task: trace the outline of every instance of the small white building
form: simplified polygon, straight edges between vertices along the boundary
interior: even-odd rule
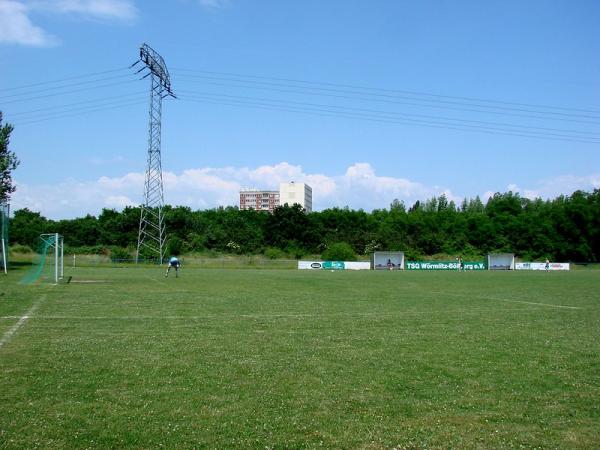
[[[279,194],[279,203],[282,207],[286,202],[289,206],[293,206],[294,204],[298,204],[308,213],[312,212],[312,188],[308,185],[304,183],[296,183],[292,181],[288,183],[280,183]]]

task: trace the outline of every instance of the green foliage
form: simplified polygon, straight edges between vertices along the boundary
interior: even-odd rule
[[[165,222],[169,236],[168,253],[209,252],[246,255],[263,253],[267,249],[277,249],[293,258],[301,258],[308,254],[321,254],[331,243],[346,242],[355,254],[370,254],[376,250],[397,250],[420,257],[437,254],[481,256],[493,251],[515,252],[519,257],[535,260],[551,259],[557,261],[600,261],[600,189],[590,193],[578,191],[569,196],[562,196],[553,200],[525,199],[514,193],[496,193],[484,205],[480,198],[463,200],[459,209],[443,195],[422,202],[418,201],[407,210],[404,203],[394,200],[388,209],[378,209],[371,212],[346,208],[332,208],[306,215],[299,205],[278,207],[273,214],[231,207],[194,211],[187,207],[165,207]],[[132,247],[137,243],[140,209],[129,207],[120,212],[105,208],[98,217],[90,216],[69,220],[51,221],[27,209],[17,210],[10,222],[11,242],[31,246],[35,245],[40,233],[58,232],[64,235],[66,247],[89,248],[95,253],[109,246]]]
[[[332,261],[356,261],[356,255],[353,249],[348,243],[344,242],[338,242],[328,246],[328,248],[323,252],[321,256],[323,260]]]
[[[37,248],[39,235],[43,233],[49,233],[51,229],[50,222],[45,218],[40,215],[40,213],[31,211],[26,208],[14,212],[14,216],[10,221],[10,234],[11,242],[26,245],[32,248]]]
[[[91,245],[73,246],[65,244],[64,249],[65,254],[74,254],[97,255],[106,255],[110,253],[110,249],[103,245]]]
[[[178,256],[183,253],[184,248],[184,244],[183,240],[176,236],[171,236],[168,240],[166,247],[166,256]]]
[[[127,249],[120,247],[112,247],[110,250],[110,258],[112,262],[119,261],[130,260],[133,258],[129,251]]]
[[[10,251],[11,253],[20,254],[28,254],[33,253],[33,252],[32,248],[26,245],[16,244],[11,246],[10,247]]]
[[[285,252],[284,252],[280,249],[272,247],[268,247],[264,252],[264,254],[267,258],[272,260],[277,259],[282,259],[286,257],[287,256]]]
[[[0,110],[0,203],[1,203],[10,199],[10,195],[16,190],[12,180],[12,171],[16,169],[20,163],[14,152],[10,151],[9,148],[10,135],[13,130],[13,126],[9,124],[2,125],[2,113]]]

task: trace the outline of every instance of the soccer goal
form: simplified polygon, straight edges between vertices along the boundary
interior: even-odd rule
[[[373,253],[372,262],[373,260],[373,270],[404,270],[404,252],[400,251],[379,251]]]
[[[7,275],[8,261],[8,237],[9,215],[9,208],[8,204],[1,202],[0,206],[0,269]]]
[[[488,254],[487,259],[488,270],[515,270],[515,257],[513,253],[494,253],[492,254]]]
[[[27,284],[31,283],[39,279],[47,279],[57,284],[64,275],[64,240],[63,236],[57,233],[51,234],[41,234],[38,239],[38,243],[31,269],[21,282]]]

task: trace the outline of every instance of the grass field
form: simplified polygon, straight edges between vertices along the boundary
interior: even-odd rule
[[[372,448],[600,448],[600,271],[480,273],[432,272],[316,272],[289,270],[234,270],[185,268],[179,278],[164,278],[160,268],[68,268],[72,284],[19,286],[20,270],[0,279],[0,448]]]

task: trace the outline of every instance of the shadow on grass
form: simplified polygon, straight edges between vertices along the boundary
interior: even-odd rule
[[[10,271],[17,270],[21,270],[24,268],[28,268],[32,266],[32,262],[16,261],[12,261],[8,263],[8,270]]]

